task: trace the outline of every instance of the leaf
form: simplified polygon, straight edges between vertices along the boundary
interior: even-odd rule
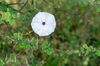
[[[54,57],[50,58],[48,62],[45,66],[58,66],[58,62],[59,58],[57,57]]]
[[[54,51],[54,49],[50,47],[51,44],[47,42],[49,41],[46,41],[42,44],[42,48],[44,52],[48,55],[52,55],[52,54]]]
[[[96,6],[96,12],[100,12],[100,6]]]
[[[100,56],[100,50],[97,50],[96,53],[97,56]]]
[[[0,66],[4,66],[5,63],[4,62],[0,57]]]
[[[14,33],[14,35],[15,39],[20,40],[24,39],[23,38],[22,34],[20,33]]]
[[[87,44],[83,44],[83,48],[85,49],[88,49],[89,47],[88,48]]]
[[[1,24],[0,22],[1,25],[4,21],[5,22],[7,23],[11,26],[15,23],[17,16],[15,12],[13,12],[15,13],[11,12],[8,8],[6,12],[4,11],[0,11],[0,13],[2,16],[0,20]]]
[[[34,49],[34,50],[38,50],[38,41],[34,38],[31,39],[31,44]]]
[[[7,64],[12,63],[16,63],[16,55],[15,54],[11,54],[7,61],[6,62]]]
[[[28,41],[26,40],[21,41],[18,45],[17,43],[16,50],[18,50],[26,49],[30,48],[30,45]]]

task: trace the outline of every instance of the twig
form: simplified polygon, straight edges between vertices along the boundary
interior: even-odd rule
[[[25,4],[18,10],[20,11],[25,7],[28,1],[28,0],[25,2]]]
[[[6,5],[14,5],[23,4],[25,3],[10,3],[8,4]]]
[[[0,2],[0,6],[3,5],[7,7],[8,8],[10,8],[17,12],[22,13],[24,13],[20,11],[15,9],[8,4],[3,4],[5,3]]]
[[[1,35],[0,36],[2,40],[2,36],[3,37],[7,38],[14,42],[19,43],[17,41],[13,39],[9,36],[5,36]]]

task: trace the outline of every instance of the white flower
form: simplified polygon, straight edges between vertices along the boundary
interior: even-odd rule
[[[33,17],[31,25],[34,32],[40,36],[47,36],[51,34],[53,31],[54,33],[54,31],[56,27],[56,23],[55,18],[52,14],[45,12],[40,12],[36,14],[35,17]]]

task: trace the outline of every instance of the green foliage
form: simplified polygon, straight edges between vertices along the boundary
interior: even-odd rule
[[[16,40],[22,40],[23,39],[23,35],[20,33],[14,33],[14,36]]]
[[[15,54],[11,54],[6,62],[6,64],[13,63],[13,64],[16,63],[16,55]]]
[[[1,2],[0,7],[0,24],[5,23],[5,22],[9,24],[11,26],[14,24],[17,18],[17,12],[13,11],[13,7],[12,9],[11,7],[6,5],[7,4],[2,4]]]
[[[92,53],[93,53],[98,56],[99,56],[100,52],[100,50],[95,48],[92,46],[88,47],[87,44],[83,44],[83,46],[81,48],[81,53],[85,54],[83,55],[88,55]]]
[[[1,58],[0,60],[0,65],[3,66],[5,64],[3,60]]]
[[[42,50],[48,55],[52,55],[54,51],[54,49],[50,47],[51,44],[47,41],[45,41],[42,45]]]
[[[10,12],[5,12],[3,17],[2,15],[1,21],[9,22],[8,23],[9,25],[13,25],[15,21],[16,16],[15,15],[11,15],[11,13]]]
[[[96,53],[97,56],[100,56],[100,50],[97,50]]]
[[[50,59],[46,65],[47,66],[58,66],[58,60],[59,60],[56,56],[56,58],[53,57],[51,58]]]
[[[38,50],[38,44],[36,39],[34,39],[34,36],[30,41],[29,39],[25,39],[21,33],[14,33],[14,37],[17,42],[16,49],[16,50],[20,51],[19,50],[25,49],[23,50],[27,49],[32,48],[35,50]]]
[[[39,46],[38,48],[38,42],[34,37],[30,40],[32,41],[30,42],[34,50],[38,50]]]
[[[100,58],[99,60],[100,54],[100,1],[98,0],[26,0],[28,1],[20,0],[14,0],[18,3],[13,3],[13,1],[7,0],[1,0],[0,3],[0,66],[100,66]],[[47,37],[40,37],[35,34],[32,30],[31,25],[30,26],[33,17],[38,11],[42,11],[49,12],[55,15],[57,23],[57,25],[56,29],[54,33]],[[9,1],[10,3],[6,2]],[[17,9],[16,7],[17,5]]]

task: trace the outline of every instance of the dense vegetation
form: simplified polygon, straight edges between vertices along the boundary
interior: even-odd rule
[[[0,0],[0,66],[100,66],[100,0]],[[50,35],[51,36],[44,37],[40,37],[34,33],[31,27],[31,23],[33,16],[39,12],[39,11],[52,13],[53,14],[55,15],[56,19],[57,26],[55,32]]]

